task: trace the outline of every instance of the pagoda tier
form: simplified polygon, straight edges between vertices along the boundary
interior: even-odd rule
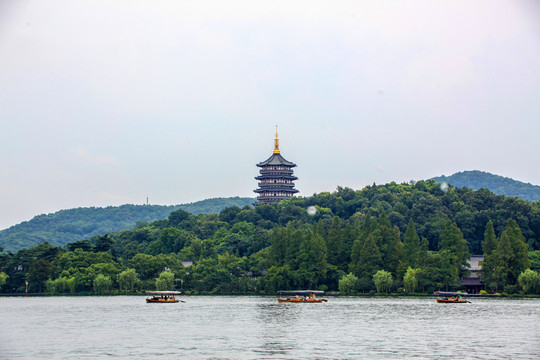
[[[268,180],[271,182],[280,182],[276,180],[284,179],[289,181],[293,181],[298,179],[298,178],[292,175],[287,175],[273,174],[265,175],[267,174],[263,175],[261,175],[254,178],[257,180]]]
[[[253,191],[258,194],[258,198],[259,203],[276,203],[282,200],[292,197],[299,190],[293,189],[295,185],[293,181],[299,179],[293,173],[292,168],[297,165],[288,161],[280,154],[278,135],[276,130],[275,146],[273,154],[266,160],[255,165],[260,168],[260,175],[254,178],[260,182],[258,184],[259,188]]]

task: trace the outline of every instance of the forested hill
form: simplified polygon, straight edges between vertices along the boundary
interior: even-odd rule
[[[326,192],[307,197],[294,197],[276,204],[225,208],[220,213],[194,215],[180,209],[170,213],[168,217],[145,224],[138,224],[134,229],[108,233],[58,247],[45,243],[13,253],[0,252],[0,291],[24,293],[27,280],[30,292],[71,293],[107,293],[111,291],[165,289],[204,293],[275,293],[281,289],[314,289],[338,291],[345,293],[370,292],[413,292],[417,289],[424,293],[463,289],[461,278],[467,275],[466,267],[470,254],[483,254],[488,265],[483,275],[489,291],[518,292],[518,284],[527,292],[535,293],[532,286],[525,288],[520,278],[531,278],[530,284],[535,284],[540,264],[540,220],[540,202],[496,195],[485,189],[474,191],[468,188],[442,187],[433,180],[368,186],[360,190],[339,187],[335,193]],[[193,262],[187,269],[183,264],[186,260]]]
[[[466,187],[476,190],[481,188],[485,188],[496,194],[508,196],[515,196],[530,201],[535,201],[540,200],[540,186],[522,182],[509,178],[477,170],[467,171],[457,173],[450,176],[443,176],[432,178],[437,182],[445,182],[457,188]]]
[[[30,220],[0,231],[0,246],[6,251],[13,251],[34,246],[42,242],[47,241],[53,245],[60,246],[94,236],[122,230],[131,229],[138,223],[150,222],[168,217],[171,212],[181,209],[193,214],[210,213],[218,213],[226,207],[235,206],[241,207],[253,204],[256,199],[250,198],[230,197],[232,198],[214,198],[186,204],[166,206],[160,205],[126,205],[102,208],[94,207],[63,210],[50,214],[39,215]]]

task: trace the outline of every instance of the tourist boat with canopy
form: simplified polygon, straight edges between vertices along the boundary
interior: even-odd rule
[[[462,298],[463,295],[467,295],[467,293],[451,292],[436,292],[435,294],[438,296],[437,301],[437,303],[469,303],[471,302]]]
[[[325,291],[317,290],[280,290],[279,295],[278,302],[283,303],[316,303],[327,302],[327,300],[320,298],[316,298],[316,294],[323,294]]]
[[[174,296],[181,294],[181,292],[177,291],[147,291],[146,293],[151,296],[147,297],[146,300],[147,303],[172,303],[185,302],[180,300],[179,300]]]

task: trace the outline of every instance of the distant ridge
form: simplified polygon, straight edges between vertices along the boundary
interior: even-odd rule
[[[32,219],[13,226],[0,232],[0,246],[6,251],[14,252],[24,248],[28,248],[45,241],[57,246],[62,246],[68,243],[112,232],[131,229],[139,222],[150,222],[167,218],[171,212],[181,209],[194,214],[207,213],[218,213],[226,207],[233,206],[243,207],[255,203],[255,198],[230,197],[232,198],[214,198],[186,204],[164,206],[166,205],[131,205],[111,206],[103,208],[95,207],[70,209],[36,216]]]
[[[456,188],[467,187],[476,190],[481,188],[485,188],[496,194],[516,197],[530,201],[536,201],[540,200],[540,186],[534,185],[509,178],[477,170],[465,171],[456,173],[450,176],[444,176],[434,177],[433,180],[440,182],[446,182]]]

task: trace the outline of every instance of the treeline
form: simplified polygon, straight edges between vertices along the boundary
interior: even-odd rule
[[[485,276],[488,289],[513,293],[520,290],[532,293],[538,291],[538,273],[540,266],[540,204],[493,194],[486,190],[443,188],[433,181],[421,181],[413,184],[390,184],[369,186],[360,191],[339,187],[335,193],[323,193],[304,198],[293,198],[278,204],[224,208],[220,213],[194,215],[182,210],[173,211],[167,218],[147,224],[140,222],[135,229],[115,232],[71,243],[62,248],[44,242],[32,248],[0,254],[0,282],[3,292],[24,292],[27,280],[30,292],[73,293],[132,291],[139,289],[172,288],[188,292],[223,293],[271,293],[279,289],[312,288],[350,293],[365,292],[425,292],[460,289],[460,278],[467,275],[466,267],[470,254],[486,254]]]
[[[485,188],[496,194],[508,196],[514,196],[525,200],[532,201],[540,200],[540,186],[534,185],[509,178],[481,171],[475,170],[473,171],[467,171],[456,173],[450,176],[443,176],[432,178],[437,182],[446,182],[457,188],[464,187],[470,188],[474,190]]]
[[[219,212],[223,209],[230,206],[237,206],[242,207],[247,204],[252,204],[256,200],[249,198],[231,197],[233,198],[214,198],[186,204],[166,206],[160,205],[133,205],[111,206],[103,208],[92,207],[63,210],[50,214],[39,215],[30,220],[0,231],[0,247],[12,252],[31,247],[46,241],[53,245],[63,246],[68,243],[73,242],[94,236],[132,228],[138,223],[150,222],[165,218],[173,211],[181,209],[194,214]]]

